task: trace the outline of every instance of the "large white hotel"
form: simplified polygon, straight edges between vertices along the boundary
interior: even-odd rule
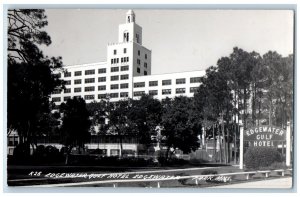
[[[86,102],[99,101],[109,95],[111,101],[117,101],[122,99],[131,98],[137,99],[143,94],[147,94],[151,95],[155,98],[161,100],[167,97],[172,98],[182,95],[192,97],[196,89],[200,84],[200,77],[205,75],[205,71],[195,71],[165,74],[151,75],[151,51],[142,45],[142,27],[136,24],[135,13],[130,9],[126,14],[126,23],[119,25],[118,43],[107,44],[107,62],[101,62],[95,63],[65,66],[66,72],[60,74],[62,79],[66,81],[66,88],[63,92],[55,91],[51,96],[51,100],[58,105],[63,102],[72,97],[80,97],[85,98]]]

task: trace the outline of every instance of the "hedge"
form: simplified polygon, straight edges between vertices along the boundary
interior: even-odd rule
[[[278,152],[276,148],[264,147],[251,147],[245,152],[244,162],[247,169],[258,169],[262,168],[271,167],[272,164],[276,162],[280,162],[282,161],[282,157],[280,153]]]

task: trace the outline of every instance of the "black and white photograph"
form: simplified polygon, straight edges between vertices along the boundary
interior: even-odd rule
[[[178,188],[202,190],[227,188],[236,189],[292,189],[294,185],[295,105],[294,99],[295,59],[295,9],[179,9],[165,8],[161,9],[129,8],[42,8],[31,8],[19,6],[9,6],[3,16],[7,23],[4,27],[7,56],[6,113],[6,159],[7,187],[12,188],[24,187],[29,188],[93,187],[118,189],[123,188],[156,188]]]

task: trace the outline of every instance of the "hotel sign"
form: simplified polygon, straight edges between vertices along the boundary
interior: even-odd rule
[[[270,126],[257,126],[259,127],[255,127],[245,130],[244,133],[244,141],[248,141],[250,146],[259,147],[257,146],[269,147],[273,147],[277,145],[275,142],[280,141],[285,141],[286,139],[286,132],[285,130],[278,127]]]

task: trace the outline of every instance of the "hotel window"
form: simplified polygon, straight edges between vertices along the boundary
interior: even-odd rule
[[[158,90],[149,90],[149,95],[154,96],[154,95],[158,95]]]
[[[94,83],[95,82],[95,78],[86,78],[85,81],[85,83]]]
[[[114,63],[114,59],[111,59],[111,64],[113,64]]]
[[[82,71],[75,71],[74,75],[75,73],[75,76],[81,76],[82,75]]]
[[[81,92],[81,88],[74,88],[74,92]]]
[[[146,69],[147,67],[147,63],[145,61],[144,66]]]
[[[191,87],[190,89],[190,93],[194,93],[197,92],[198,87]]]
[[[144,75],[147,75],[147,71],[144,71]]]
[[[171,89],[163,89],[162,91],[162,95],[166,95],[171,94]]]
[[[90,87],[85,87],[85,92],[88,92],[96,90],[95,89],[95,87],[93,86],[88,86]]]
[[[102,73],[106,73],[106,68],[100,68],[102,69],[98,69],[98,73],[101,74]]]
[[[147,59],[147,54],[145,54],[145,59]]]
[[[119,76],[117,75],[113,76],[111,76],[111,81],[115,81],[119,80]]]
[[[118,58],[114,58],[113,61],[114,65],[115,64],[119,62],[119,59]]]
[[[134,94],[134,96],[141,96],[146,93],[143,91],[135,91]]]
[[[134,88],[145,87],[145,82],[136,82],[138,83],[134,83]]]
[[[129,61],[129,57],[126,57],[126,61],[128,62]]]
[[[98,99],[105,99],[106,98],[106,94],[98,94]]]
[[[138,56],[140,56],[140,50],[138,50]]]
[[[137,63],[139,66],[141,62],[140,59],[137,59]]]
[[[127,74],[125,75],[121,75],[121,80],[125,80],[129,78],[129,75]]]
[[[117,54],[117,50],[114,50],[114,55],[116,55]]]
[[[124,55],[125,53],[126,55],[127,50],[125,47],[123,50]]]
[[[95,74],[95,70],[86,70],[85,73],[85,75],[90,75]]]
[[[52,100],[54,102],[60,102],[61,100],[61,98],[59,97],[53,97]]]
[[[191,78],[190,79],[190,83],[200,83],[201,77],[193,77]]]
[[[119,97],[119,93],[111,93],[110,96],[110,98],[118,98]]]
[[[185,84],[186,82],[185,78],[180,78],[182,79],[176,79],[176,84]]]
[[[185,93],[185,88],[176,88],[176,94]]]
[[[149,85],[150,87],[154,86],[158,86],[158,81],[149,81]]]
[[[137,73],[140,73],[140,68],[137,68]]]
[[[119,67],[112,67],[111,70],[111,72],[118,72],[119,71]]]
[[[101,91],[102,90],[106,90],[106,86],[104,85],[100,85],[102,86],[98,86],[98,90]]]
[[[71,77],[71,72],[65,72],[64,75],[64,77]]]
[[[163,87],[165,85],[171,85],[171,80],[163,80],[162,83]]]
[[[129,70],[129,66],[128,65],[126,66],[121,66],[121,71],[125,71]]]
[[[61,92],[61,90],[54,90],[52,94],[60,94]]]
[[[71,80],[64,81],[67,83],[64,85],[71,85]]]
[[[128,83],[122,83],[124,84],[120,84],[120,88],[123,89],[129,88],[128,87]]]
[[[72,89],[68,88],[64,90],[64,93],[70,93],[72,91],[70,90]]]
[[[86,100],[93,100],[94,99],[94,95],[85,95],[84,98]]]
[[[120,95],[120,97],[128,97],[128,92],[121,92]]]
[[[61,73],[57,73],[59,74],[53,74],[59,78],[61,78]]]
[[[105,82],[106,81],[106,77],[98,77],[98,82]]]
[[[81,84],[81,79],[76,79],[78,80],[74,80],[74,84]]]
[[[70,96],[66,96],[65,98],[64,96],[64,101],[66,101],[71,98]]]
[[[117,84],[112,84],[111,87],[112,91],[114,89],[119,89],[119,85]]]

